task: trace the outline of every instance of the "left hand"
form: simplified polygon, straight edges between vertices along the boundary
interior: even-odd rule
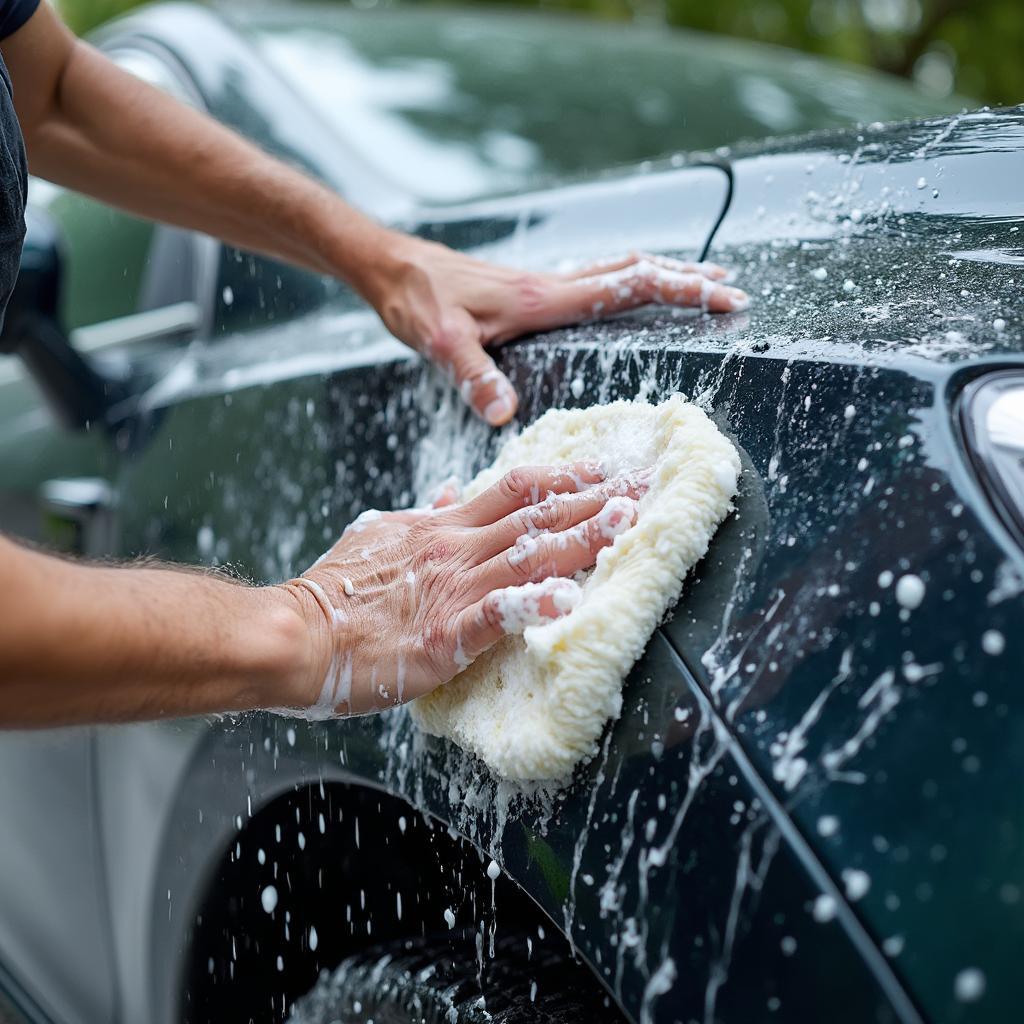
[[[607,316],[653,302],[701,308],[715,313],[745,310],[749,300],[745,292],[721,283],[728,271],[716,264],[687,262],[635,252],[618,260],[594,264],[568,274],[541,273],[509,269],[479,261],[442,245],[407,236],[392,235],[388,244],[389,257],[363,289],[392,334],[436,363],[451,376],[464,400],[488,423],[497,427],[511,420],[519,401],[511,384],[485,350],[519,336]]]

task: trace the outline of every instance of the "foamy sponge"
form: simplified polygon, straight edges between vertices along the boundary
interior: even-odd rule
[[[623,681],[665,613],[678,598],[686,574],[705,553],[718,526],[731,509],[741,467],[736,449],[700,408],[675,395],[658,405],[625,401],[573,411],[551,410],[503,447],[493,465],[480,473],[464,490],[463,501],[477,495],[512,467],[600,459],[609,478],[648,468],[653,470],[649,489],[640,500],[637,522],[599,553],[594,569],[580,578],[583,596],[569,615],[506,638],[445,685],[410,704],[414,719],[427,733],[448,738],[482,759],[496,775],[516,781],[566,779],[577,763],[594,755],[604,724],[621,713]]]

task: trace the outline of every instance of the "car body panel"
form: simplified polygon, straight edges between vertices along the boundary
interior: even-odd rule
[[[738,192],[718,243],[720,256],[761,287],[760,301],[746,314],[708,320],[653,311],[506,347],[502,362],[524,397],[523,423],[548,407],[677,390],[702,397],[749,455],[744,496],[663,636],[685,668],[637,668],[608,753],[583,772],[552,818],[529,806],[495,821],[502,798],[457,755],[415,738],[399,713],[361,722],[295,727],[304,777],[360,778],[431,810],[498,855],[514,877],[561,923],[635,1016],[668,957],[682,981],[649,1007],[655,1019],[749,1012],[750,977],[726,967],[756,961],[766,940],[747,898],[773,899],[752,860],[764,835],[793,822],[780,844],[806,871],[804,896],[791,900],[776,940],[816,954],[818,936],[839,929],[853,948],[871,947],[878,1005],[845,1000],[851,1019],[914,1019],[917,1009],[944,1019],[998,1019],[1013,998],[1014,973],[1000,938],[1017,928],[1012,899],[1017,876],[1012,789],[1004,780],[1013,763],[1012,687],[1020,657],[1013,644],[1020,603],[1000,598],[1020,575],[1020,553],[1008,543],[960,453],[950,402],[962,377],[1020,361],[1012,262],[977,257],[1015,234],[1004,197],[957,161],[988,161],[979,141],[998,129],[1006,141],[990,183],[1021,155],[1012,143],[1021,115],[1008,113],[919,126],[907,145],[904,132],[876,133],[877,147],[861,166],[856,134],[820,137],[801,155],[744,154],[734,163]],[[453,467],[466,475],[488,459],[498,440],[463,412],[447,388],[358,313],[308,320],[304,356],[246,367],[241,349],[198,354],[179,391],[154,396],[173,407],[162,426],[175,447],[128,463],[118,484],[139,513],[124,524],[126,542],[190,560],[237,561],[258,579],[298,572],[361,507],[411,500]],[[264,737],[280,748],[285,722],[255,718],[214,741],[220,763],[235,748],[251,773],[251,791],[224,794],[227,828],[251,795],[256,807],[296,781],[278,760],[265,781],[258,765]],[[611,944],[660,901],[642,892],[707,890],[702,854],[733,884],[689,904],[685,924],[642,933],[642,958],[619,958]],[[808,179],[826,195],[847,190],[866,208],[889,187],[890,205],[874,223],[805,206]],[[880,574],[921,574],[926,603],[905,618]],[[984,970],[989,992],[983,1004],[956,1002],[954,978],[972,965]],[[702,727],[665,753],[677,710],[704,698]],[[730,762],[746,761],[759,787],[713,793]],[[665,809],[646,806],[651,794],[618,780],[654,770],[664,785]],[[934,215],[916,180],[943,167],[944,206]],[[621,864],[584,826],[617,819]],[[523,850],[541,828],[555,866],[542,872]],[[547,251],[528,228],[485,249],[524,246],[541,261]],[[786,236],[764,222],[759,192],[768,178]],[[694,759],[710,766],[708,792],[686,801]],[[140,500],[171,473],[177,485],[169,507]],[[983,654],[979,637],[991,628],[1008,638],[1000,659]],[[809,1004],[761,986],[759,999],[778,1000],[798,1020]],[[963,891],[988,900],[985,913],[968,916],[956,902]],[[708,836],[731,827],[736,838],[730,863]],[[652,867],[651,851],[672,836],[664,870]],[[174,931],[160,941],[158,962],[171,963]],[[955,919],[966,944],[950,942],[942,923]],[[176,935],[184,936],[191,908],[179,905]],[[886,967],[877,949],[882,940],[899,952]],[[332,353],[320,348],[318,329],[337,340]],[[693,170],[664,172],[682,187]],[[978,817],[952,813],[966,805],[986,809]],[[885,246],[915,257],[905,267]],[[669,694],[656,713],[655,683]],[[614,210],[614,187],[608,184],[602,198]],[[629,182],[630,203],[647,186]],[[571,900],[552,878],[569,879]]]
[[[564,794],[521,801],[455,750],[416,734],[405,712],[315,726],[257,714],[238,721],[162,723],[94,732],[103,878],[109,888],[113,951],[121,1019],[178,1019],[193,927],[221,859],[245,838],[247,824],[284,794],[334,781],[382,789],[441,819],[493,856],[566,933],[633,1020],[803,1019],[1004,1020],[1019,1000],[1012,953],[1021,885],[1013,758],[1021,713],[1016,693],[1024,564],[973,479],[953,424],[956,395],[964,380],[990,368],[1024,365],[1018,295],[1024,113],[1013,111],[824,134],[733,150],[736,193],[712,254],[735,268],[756,299],[747,313],[717,317],[651,310],[506,346],[499,358],[523,397],[522,424],[550,408],[683,391],[706,405],[745,453],[738,506],[628,681],[623,715]],[[445,382],[396,343],[347,291],[306,276],[295,301],[272,263],[221,252],[210,343],[148,350],[137,446],[120,456],[89,438],[116,489],[119,552],[223,565],[261,581],[301,572],[360,509],[413,502],[452,470],[467,478],[490,458],[502,438],[471,418]],[[418,232],[505,262],[542,267],[633,246],[696,255],[724,197],[721,172],[685,158],[578,186],[403,215]],[[196,57],[201,92],[283,154],[310,144],[288,119],[245,119],[245,105],[283,102],[240,48],[236,74]],[[159,8],[126,23],[148,45],[185,49],[178,13]],[[925,601],[904,618],[885,572],[921,575]],[[955,980],[968,967],[984,972],[984,999],[958,1001]],[[984,654],[979,637],[995,628],[1007,641],[1001,656]],[[62,973],[40,956],[35,984],[45,991]],[[234,291],[247,276],[257,283],[244,302]]]

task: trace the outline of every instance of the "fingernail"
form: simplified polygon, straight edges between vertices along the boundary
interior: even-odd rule
[[[632,488],[636,495],[643,496],[649,490],[654,477],[654,473],[653,466],[638,471],[625,479]]]
[[[510,419],[514,411],[514,405],[508,396],[501,395],[487,404],[483,411],[484,418],[490,426],[501,426]]]
[[[637,515],[637,501],[624,496],[616,496],[609,499],[596,517],[599,530],[603,537],[610,541],[614,541],[615,537],[629,529],[635,523]]]
[[[595,477],[600,480],[604,479],[606,475],[606,471],[603,464],[600,460],[592,459],[579,461],[573,466],[566,468],[574,469],[578,472],[585,473]]]
[[[742,311],[747,309],[750,303],[749,296],[740,289],[730,288],[728,292],[732,311]]]

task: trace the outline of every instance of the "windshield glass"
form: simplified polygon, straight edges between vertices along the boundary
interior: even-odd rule
[[[426,201],[451,201],[531,186],[545,179],[570,177],[681,150],[712,148],[738,140],[871,120],[888,120],[936,113],[957,105],[955,97],[939,105],[903,83],[842,66],[826,65],[795,53],[689,33],[658,31],[552,15],[453,12],[440,9],[387,9],[367,11],[295,6],[278,16],[262,15],[247,27],[267,59],[365,162],[402,189]]]

